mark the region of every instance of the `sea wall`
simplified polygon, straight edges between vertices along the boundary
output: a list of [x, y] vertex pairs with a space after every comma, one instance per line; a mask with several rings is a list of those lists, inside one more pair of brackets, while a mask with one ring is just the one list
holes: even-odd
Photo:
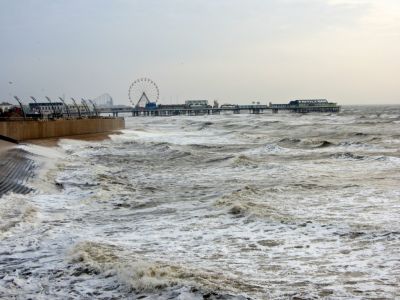
[[0, 121], [0, 135], [1, 135], [20, 141], [33, 139], [50, 138], [86, 134], [90, 134], [108, 132], [125, 128], [125, 120], [122, 118], [100, 118], [76, 119], [41, 120], [6, 121]]

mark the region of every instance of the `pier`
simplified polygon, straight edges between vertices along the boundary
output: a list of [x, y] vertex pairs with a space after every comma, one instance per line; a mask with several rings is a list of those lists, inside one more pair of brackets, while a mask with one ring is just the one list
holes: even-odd
[[268, 105], [238, 105], [234, 107], [221, 107], [217, 108], [209, 107], [188, 107], [174, 108], [162, 107], [154, 109], [149, 110], [145, 109], [136, 108], [132, 110], [132, 116], [170, 116], [183, 115], [187, 116], [208, 115], [213, 115], [220, 114], [224, 112], [229, 112], [235, 114], [245, 113], [256, 114], [264, 113], [263, 112], [268, 109]]
[[131, 113], [133, 117], [142, 116], [173, 116], [182, 115], [186, 116], [209, 115], [213, 115], [220, 114], [223, 112], [230, 112], [234, 114], [247, 113], [253, 114], [257, 114], [264, 113], [264, 111], [270, 109], [267, 105], [238, 105], [234, 107], [221, 107], [217, 108], [209, 107], [194, 107], [174, 106], [168, 107], [168, 105], [162, 106], [155, 108], [128, 108], [130, 107], [122, 108], [105, 108], [99, 109], [99, 112], [106, 114], [106, 113], [111, 114], [115, 117], [117, 117], [119, 113]]
[[223, 105], [219, 107], [213, 107], [209, 105], [196, 106], [192, 106], [184, 104], [161, 105], [153, 105], [142, 107], [111, 107], [98, 109], [99, 113], [107, 114], [111, 114], [115, 117], [117, 117], [119, 113], [131, 113], [133, 117], [144, 116], [176, 116], [180, 115], [187, 116], [210, 115], [217, 115], [222, 113], [243, 114], [241, 113], [256, 114], [261, 114], [267, 112], [277, 113], [283, 111], [297, 113], [311, 113], [315, 112], [324, 113], [336, 113], [340, 112], [341, 107], [335, 103], [329, 102], [325, 99], [312, 99], [308, 100], [295, 100], [291, 101], [287, 104], [276, 104], [262, 105], [258, 104], [248, 105]]

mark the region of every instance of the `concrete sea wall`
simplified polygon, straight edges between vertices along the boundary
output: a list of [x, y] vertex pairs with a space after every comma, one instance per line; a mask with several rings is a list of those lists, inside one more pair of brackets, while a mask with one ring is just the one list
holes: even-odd
[[108, 132], [125, 128], [125, 120], [122, 118], [100, 118], [76, 119], [41, 120], [4, 121], [0, 121], [0, 135], [20, 141], [34, 139], [50, 138], [86, 134], [90, 134]]

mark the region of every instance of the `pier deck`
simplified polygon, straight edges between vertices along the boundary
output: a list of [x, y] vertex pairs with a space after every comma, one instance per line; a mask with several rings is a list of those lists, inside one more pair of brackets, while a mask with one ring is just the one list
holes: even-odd
[[107, 108], [99, 109], [99, 113], [107, 113], [112, 114], [117, 117], [119, 113], [131, 113], [133, 117], [142, 116], [171, 116], [182, 115], [186, 116], [209, 115], [214, 115], [224, 113], [224, 112], [236, 114], [246, 113], [253, 114], [261, 114], [270, 111], [273, 113], [277, 113], [280, 111], [285, 111], [297, 113], [324, 112], [327, 113], [335, 113], [339, 112], [341, 107], [335, 104], [327, 103], [328, 104], [312, 105], [302, 105], [282, 104], [260, 105], [234, 105], [227, 107], [221, 107], [217, 108], [209, 107], [185, 107], [177, 105], [176, 107], [161, 106], [156, 108], [149, 109], [143, 108]]
[[265, 105], [256, 105], [252, 106], [241, 106], [221, 108], [202, 107], [188, 108], [159, 108], [150, 110], [142, 109], [132, 109], [132, 116], [165, 116], [184, 115], [188, 116], [205, 115], [211, 115], [220, 114], [223, 112], [230, 112], [235, 114], [239, 114], [244, 112], [252, 114], [259, 114], [264, 112], [269, 107]]

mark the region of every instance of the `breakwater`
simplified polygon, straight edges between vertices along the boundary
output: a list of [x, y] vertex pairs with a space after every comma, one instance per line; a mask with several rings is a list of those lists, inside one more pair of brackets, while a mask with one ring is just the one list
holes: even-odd
[[50, 138], [87, 134], [100, 133], [123, 129], [125, 128], [125, 120], [122, 118], [115, 118], [98, 117], [94, 118], [70, 119], [42, 120], [8, 120], [0, 122], [0, 135], [19, 141], [35, 139]]

